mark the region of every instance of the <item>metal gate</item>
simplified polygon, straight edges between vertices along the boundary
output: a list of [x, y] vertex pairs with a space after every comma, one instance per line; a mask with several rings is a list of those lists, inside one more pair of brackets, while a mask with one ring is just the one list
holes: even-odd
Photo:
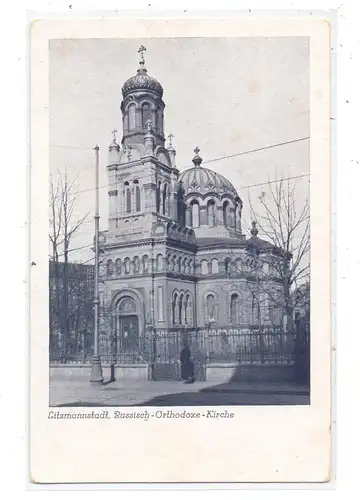
[[202, 352], [200, 338], [196, 332], [169, 331], [159, 334], [153, 333], [152, 364], [152, 380], [181, 380], [180, 352], [186, 343], [189, 347], [191, 352], [191, 357], [194, 364], [195, 380], [205, 380], [205, 358]]

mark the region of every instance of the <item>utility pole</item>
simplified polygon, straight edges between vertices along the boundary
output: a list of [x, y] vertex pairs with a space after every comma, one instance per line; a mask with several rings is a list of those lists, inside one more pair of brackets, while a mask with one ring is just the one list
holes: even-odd
[[152, 367], [151, 374], [151, 379], [156, 381], [156, 338], [155, 315], [155, 289], [154, 285], [155, 275], [155, 269], [154, 246], [154, 240], [152, 237], [151, 244], [151, 271], [152, 275], [151, 296], [151, 340], [152, 344], [151, 353], [151, 363]]
[[69, 301], [68, 264], [69, 237], [68, 234], [68, 187], [67, 166], [66, 168], [65, 173], [65, 184], [62, 195], [63, 197], [64, 225], [64, 256], [63, 279], [63, 316], [62, 320], [63, 332], [64, 358], [64, 362], [66, 363], [68, 357], [69, 351]]
[[95, 214], [94, 218], [95, 226], [95, 278], [94, 301], [94, 332], [93, 353], [91, 367], [91, 375], [90, 382], [95, 383], [103, 383], [103, 376], [99, 351], [99, 272], [99, 218], [100, 220], [99, 211], [99, 146], [95, 145], [95, 179], [96, 183], [95, 196]]

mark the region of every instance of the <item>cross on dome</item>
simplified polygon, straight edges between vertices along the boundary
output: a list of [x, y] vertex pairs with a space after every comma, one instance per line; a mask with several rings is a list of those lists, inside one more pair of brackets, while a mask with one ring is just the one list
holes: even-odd
[[140, 53], [140, 58], [139, 62], [141, 66], [144, 66], [145, 62], [144, 56], [143, 52], [147, 50], [145, 46], [143, 45], [142, 44], [138, 50], [139, 55]]
[[172, 133], [170, 133], [167, 138], [168, 138], [169, 142], [169, 146], [172, 146], [172, 138], [174, 137]]
[[111, 132], [113, 136], [113, 139], [109, 146], [109, 151], [116, 150], [116, 151], [120, 151], [120, 147], [116, 140], [116, 133], [119, 132], [115, 129], [114, 128]]
[[113, 141], [116, 142], [116, 134], [118, 131], [117, 129], [113, 129], [111, 132], [113, 135]]
[[200, 150], [197, 146], [194, 150], [195, 155], [192, 160], [195, 166], [200, 166], [203, 160], [202, 159], [199, 155]]

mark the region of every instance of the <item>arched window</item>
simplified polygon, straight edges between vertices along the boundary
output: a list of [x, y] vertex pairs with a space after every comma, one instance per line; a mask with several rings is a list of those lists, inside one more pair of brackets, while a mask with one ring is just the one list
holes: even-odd
[[185, 257], [183, 261], [182, 270], [183, 274], [186, 274], [187, 272], [187, 260]]
[[228, 277], [230, 275], [231, 271], [231, 265], [230, 260], [231, 259], [227, 258], [225, 260], [225, 273]]
[[131, 131], [135, 129], [136, 125], [135, 117], [136, 115], [136, 108], [135, 104], [130, 104], [130, 106], [128, 108], [128, 130]]
[[192, 304], [192, 300], [190, 295], [188, 295], [187, 298], [187, 321], [189, 325], [192, 325], [193, 323], [193, 317]]
[[146, 123], [151, 117], [150, 107], [148, 103], [144, 103], [142, 107], [142, 126], [145, 130], [147, 126]]
[[163, 114], [161, 109], [159, 108], [157, 111], [157, 122], [158, 128], [160, 132], [161, 133], [163, 129]]
[[156, 257], [156, 271], [159, 272], [163, 270], [163, 261], [162, 254], [158, 254]]
[[213, 227], [216, 225], [215, 208], [215, 202], [212, 200], [210, 200], [207, 205], [207, 222], [209, 227]]
[[135, 187], [135, 201], [136, 207], [135, 209], [137, 212], [141, 210], [141, 199], [140, 188], [139, 184], [137, 180], [134, 181]]
[[156, 209], [157, 213], [160, 213], [160, 209], [161, 193], [161, 181], [159, 181], [157, 186], [156, 193]]
[[117, 275], [121, 275], [121, 259], [116, 259], [115, 264], [115, 271]]
[[237, 222], [237, 228], [240, 232], [241, 230], [241, 205], [240, 202], [237, 208], [237, 214], [236, 218]]
[[162, 211], [163, 215], [166, 215], [167, 209], [166, 205], [167, 201], [167, 184], [164, 184], [163, 190], [162, 203]]
[[173, 324], [176, 324], [177, 322], [178, 304], [178, 295], [176, 292], [173, 297], [172, 306], [172, 320]]
[[114, 271], [113, 264], [112, 260], [108, 260], [107, 263], [107, 275], [110, 276], [113, 274], [113, 269]]
[[124, 261], [125, 273], [128, 274], [130, 273], [130, 259], [128, 256]]
[[228, 227], [230, 224], [230, 209], [229, 202], [227, 201], [225, 201], [223, 205], [223, 222], [225, 227]]
[[201, 269], [201, 275], [207, 275], [208, 273], [208, 264], [207, 260], [202, 260], [200, 265]]
[[166, 270], [169, 271], [171, 270], [171, 255], [168, 253], [166, 256]]
[[125, 189], [126, 209], [126, 213], [131, 213], [131, 193], [128, 181], [124, 183]]
[[217, 274], [219, 272], [218, 261], [217, 259], [212, 259], [211, 264], [211, 273], [213, 274]]
[[237, 294], [233, 294], [232, 296], [231, 294], [230, 307], [230, 317], [231, 323], [236, 326], [239, 322], [240, 302], [239, 296]]
[[216, 305], [215, 298], [213, 294], [208, 294], [206, 297], [205, 307], [206, 309], [206, 319], [209, 321], [215, 321], [216, 319]]
[[192, 213], [192, 226], [195, 227], [199, 227], [200, 225], [200, 220], [199, 205], [197, 202], [193, 202], [191, 205]]
[[191, 299], [188, 293], [185, 298], [184, 317], [184, 323], [188, 325], [191, 324], [192, 321], [191, 316]]
[[140, 267], [140, 262], [138, 257], [136, 257], [138, 256], [134, 257], [133, 264], [134, 273], [137, 274], [139, 273]]
[[193, 273], [193, 263], [191, 259], [188, 262], [188, 273], [191, 274]]
[[240, 258], [237, 258], [235, 262], [235, 270], [238, 274], [239, 273], [242, 271], [242, 263]]
[[143, 273], [147, 273], [148, 272], [149, 260], [148, 256], [146, 255], [144, 255], [142, 259], [142, 263]]
[[179, 300], [179, 324], [183, 324], [183, 305], [184, 307], [183, 300], [183, 295], [180, 295]]

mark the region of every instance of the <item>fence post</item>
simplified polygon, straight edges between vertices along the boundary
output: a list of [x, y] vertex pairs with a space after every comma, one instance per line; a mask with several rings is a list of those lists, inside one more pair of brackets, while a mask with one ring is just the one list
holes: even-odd
[[156, 328], [152, 328], [151, 331], [151, 342], [152, 346], [151, 353], [151, 380], [155, 381], [156, 379]]
[[117, 358], [117, 337], [116, 324], [116, 320], [113, 314], [112, 314], [110, 330], [110, 335], [111, 341], [110, 345], [111, 349], [110, 357], [111, 355], [110, 376], [110, 380], [111, 382], [116, 380], [115, 373], [115, 369]]

